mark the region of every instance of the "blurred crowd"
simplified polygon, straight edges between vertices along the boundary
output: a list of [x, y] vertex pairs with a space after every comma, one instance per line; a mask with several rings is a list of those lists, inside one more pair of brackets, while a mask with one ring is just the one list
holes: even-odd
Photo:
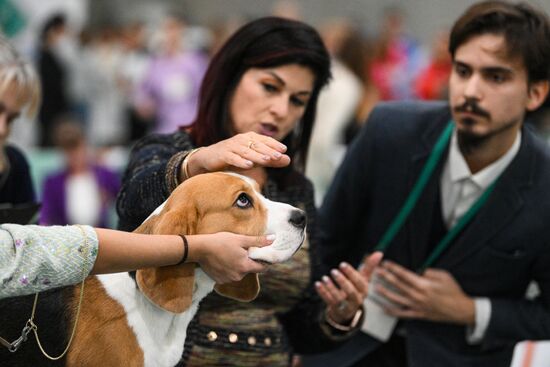
[[[195, 117], [200, 84], [211, 56], [231, 33], [248, 19], [230, 19], [201, 25], [191, 24], [186, 15], [173, 10], [155, 24], [140, 20], [90, 27], [85, 24], [76, 30], [64, 12], [53, 12], [43, 19], [31, 50], [22, 50], [35, 62], [43, 87], [43, 103], [35, 121], [20, 121], [10, 139], [28, 151], [39, 195], [56, 175], [71, 178], [74, 172], [86, 173], [88, 179], [78, 181], [94, 194], [96, 213], [87, 220], [88, 224], [114, 226], [116, 218], [105, 221], [118, 189], [117, 175], [124, 169], [127, 153], [134, 142], [151, 132], [168, 133], [191, 124]], [[328, 19], [318, 26], [333, 59], [333, 79], [320, 97], [306, 172], [316, 186], [316, 204], [319, 204], [346, 149], [376, 103], [380, 101], [412, 99], [438, 100], [447, 98], [447, 82], [451, 67], [447, 44], [448, 34], [446, 29], [435, 30], [430, 44], [423, 44], [407, 32], [406, 15], [398, 7], [388, 7], [381, 16], [380, 28], [375, 32], [366, 32], [364, 26], [343, 18]], [[293, 2], [278, 2], [272, 9], [272, 14], [292, 18], [302, 18], [302, 10]], [[550, 121], [548, 108], [536, 114], [535, 121], [541, 133], [550, 135]], [[52, 222], [43, 212], [44, 224], [85, 223], [80, 215], [56, 214], [60, 221]], [[12, 22], [1, 24], [4, 34], [16, 39], [18, 30], [17, 17], [12, 17]], [[98, 170], [107, 170], [115, 175], [110, 184], [99, 178]], [[52, 210], [47, 198], [41, 197], [45, 208]], [[12, 5], [11, 11], [17, 12], [16, 2], [6, 2]], [[52, 153], [57, 164], [52, 164], [47, 159]], [[73, 197], [81, 197], [79, 189], [74, 189]]]

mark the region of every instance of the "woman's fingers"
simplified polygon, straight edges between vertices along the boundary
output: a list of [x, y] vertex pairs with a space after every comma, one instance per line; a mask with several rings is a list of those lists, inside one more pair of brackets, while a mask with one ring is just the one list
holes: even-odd
[[333, 305], [337, 303], [337, 301], [331, 293], [327, 288], [323, 282], [319, 281], [318, 281], [316, 282], [315, 283], [315, 287], [317, 292], [323, 301], [328, 305]]
[[[231, 166], [243, 169], [249, 169], [256, 165], [259, 166], [282, 167], [290, 164], [290, 159], [287, 155], [279, 153], [261, 142], [245, 141], [239, 140], [232, 138], [220, 143], [210, 155], [210, 160], [209, 171], [221, 170]], [[281, 154], [278, 158], [273, 158], [271, 155], [275, 153]]]
[[280, 158], [282, 154], [286, 152], [287, 148], [284, 144], [275, 139], [271, 137], [255, 133], [256, 132], [250, 132], [243, 134], [238, 138], [243, 140], [249, 148], [265, 153], [269, 153], [270, 156], [276, 159]]
[[[237, 153], [236, 153], [228, 151], [227, 152], [223, 154], [223, 159], [226, 166], [232, 166], [243, 169], [249, 169], [253, 167], [254, 165], [254, 161], [250, 160], [249, 158]], [[220, 169], [222, 168], [221, 166]]]
[[334, 280], [324, 275], [322, 282], [316, 282], [316, 288], [321, 298], [325, 301], [330, 317], [338, 322], [342, 322], [351, 318], [362, 304], [364, 299], [365, 294], [360, 289], [367, 287], [363, 284], [362, 275], [350, 266], [346, 264], [340, 268], [343, 270], [333, 269], [330, 274]]
[[236, 149], [244, 156], [259, 165], [266, 166], [280, 167], [288, 165], [290, 162], [290, 158], [285, 154], [287, 147], [275, 139], [270, 137], [251, 132], [244, 134], [240, 134], [234, 137], [234, 139], [238, 147]]
[[361, 272], [357, 270], [346, 262], [342, 262], [339, 266], [340, 271], [346, 276], [353, 285], [358, 292], [364, 297], [367, 295], [368, 287], [368, 281]]
[[[282, 158], [287, 147], [283, 145], [277, 141], [271, 138], [264, 140], [252, 141], [248, 145], [249, 149], [262, 155], [265, 160], [278, 160]], [[281, 148], [284, 147], [284, 149]]]
[[356, 307], [362, 304], [363, 300], [366, 295], [367, 284], [360, 273], [347, 264], [343, 264], [340, 270], [334, 268], [331, 272], [332, 279], [327, 276], [322, 277], [322, 282], [317, 282], [316, 287], [318, 292], [325, 302], [330, 306], [335, 307], [345, 300], [353, 306]]
[[270, 167], [284, 167], [290, 164], [290, 157], [285, 154], [287, 147], [275, 139], [252, 132], [239, 134], [204, 148], [192, 155], [187, 163], [187, 171], [191, 177], [199, 173], [220, 171], [232, 167], [243, 169], [249, 169], [255, 166]]
[[250, 147], [241, 147], [237, 148], [241, 157], [249, 160], [260, 166], [281, 167], [288, 165], [290, 163], [290, 159], [288, 155], [279, 152], [271, 148], [267, 145], [260, 142], [258, 142]]
[[343, 273], [336, 269], [333, 269], [331, 272], [332, 275], [339, 287], [341, 291], [345, 292], [345, 299], [349, 302], [353, 302], [354, 306], [363, 303], [363, 296], [361, 292], [357, 288], [354, 283], [351, 282]]
[[325, 301], [330, 305], [334, 305], [341, 301], [341, 300], [345, 298], [345, 293], [339, 290], [334, 283], [331, 278], [327, 276], [322, 276], [322, 289], [326, 291], [325, 293], [326, 297]]

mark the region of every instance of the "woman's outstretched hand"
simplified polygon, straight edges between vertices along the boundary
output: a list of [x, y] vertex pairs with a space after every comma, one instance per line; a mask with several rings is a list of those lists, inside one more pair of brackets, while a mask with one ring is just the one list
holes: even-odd
[[220, 171], [230, 168], [249, 169], [256, 166], [267, 167], [282, 167], [287, 166], [290, 162], [290, 157], [285, 154], [287, 147], [278, 141], [270, 137], [258, 134], [254, 132], [249, 132], [236, 135], [232, 137], [209, 146], [202, 148], [190, 157], [186, 167], [190, 177], [202, 173]]
[[315, 283], [317, 292], [326, 304], [328, 316], [334, 321], [340, 324], [346, 324], [352, 319], [357, 311], [362, 305], [368, 293], [368, 283], [374, 270], [379, 264], [383, 255], [381, 252], [376, 252], [365, 258], [358, 271], [346, 263], [341, 263], [338, 269], [331, 270], [331, 277], [325, 275], [322, 280]]

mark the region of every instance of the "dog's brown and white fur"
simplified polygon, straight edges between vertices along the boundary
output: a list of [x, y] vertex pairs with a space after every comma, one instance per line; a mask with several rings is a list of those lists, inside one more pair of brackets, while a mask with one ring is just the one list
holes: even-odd
[[[89, 278], [86, 283], [84, 300], [75, 338], [65, 360], [66, 366], [175, 366], [181, 357], [189, 323], [197, 311], [200, 301], [214, 289], [222, 295], [244, 301], [249, 301], [255, 298], [260, 290], [257, 275], [249, 274], [239, 282], [218, 285], [201, 269], [194, 264], [176, 266], [138, 270], [134, 279], [127, 273], [110, 274]], [[255, 182], [243, 176], [229, 173], [213, 173], [194, 177], [184, 182], [171, 195], [136, 231], [143, 233], [182, 234], [203, 234], [227, 231], [251, 235], [275, 234], [276, 238], [273, 244], [266, 247], [249, 249], [249, 256], [254, 259], [274, 263], [287, 260], [302, 245], [305, 234], [305, 216], [303, 212], [289, 205], [270, 201], [261, 195]], [[17, 365], [38, 361], [38, 365], [45, 365], [46, 359], [34, 359], [29, 353], [39, 353], [35, 347], [6, 356]], [[79, 296], [79, 287], [75, 286], [63, 300], [71, 305], [65, 315], [68, 321], [65, 332], [69, 334], [74, 318], [74, 309]], [[43, 310], [37, 323], [43, 330], [50, 317]], [[39, 309], [48, 309], [39, 301]], [[59, 338], [58, 344], [62, 343], [63, 338]], [[5, 308], [0, 303], [0, 311]]]

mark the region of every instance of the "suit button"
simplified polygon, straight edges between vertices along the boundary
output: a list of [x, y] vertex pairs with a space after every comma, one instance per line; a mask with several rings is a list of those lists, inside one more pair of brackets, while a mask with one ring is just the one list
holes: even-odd
[[247, 340], [249, 345], [254, 346], [256, 343], [256, 338], [253, 336], [249, 336]]
[[234, 333], [230, 333], [228, 337], [230, 343], [236, 343], [238, 340], [238, 335]]
[[207, 339], [212, 342], [216, 340], [217, 338], [218, 337], [216, 332], [212, 331], [210, 331], [207, 335]]
[[271, 338], [267, 337], [264, 340], [264, 344], [269, 347], [270, 346], [272, 345], [272, 341]]

